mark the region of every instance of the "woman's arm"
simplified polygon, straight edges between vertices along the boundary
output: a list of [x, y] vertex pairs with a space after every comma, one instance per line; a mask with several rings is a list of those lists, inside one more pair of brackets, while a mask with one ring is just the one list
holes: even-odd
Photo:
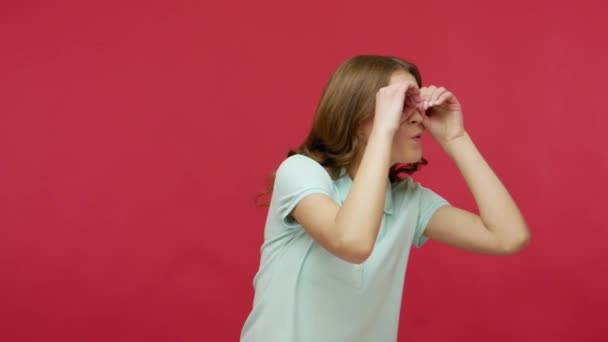
[[421, 90], [425, 109], [429, 109], [422, 123], [457, 165], [474, 197], [480, 213], [479, 216], [461, 209], [448, 206], [438, 209], [431, 218], [425, 231], [425, 236], [449, 245], [471, 251], [496, 254], [509, 254], [517, 252], [527, 245], [529, 240], [528, 228], [517, 206], [504, 186], [482, 156], [464, 129], [461, 106], [455, 96], [445, 89], [432, 86]]
[[[390, 165], [390, 153], [394, 135], [398, 127], [405, 100], [406, 93], [411, 93], [420, 102], [417, 86], [412, 82], [403, 82], [382, 88], [376, 95], [376, 107], [373, 126], [351, 187], [350, 191], [341, 207], [327, 195], [315, 194], [306, 197], [297, 204], [292, 215], [308, 234], [333, 255], [350, 262], [362, 264], [372, 252], [382, 220], [386, 187], [388, 181], [387, 174]], [[415, 101], [408, 104], [416, 105]]]
[[312, 238], [332, 254], [344, 260], [354, 263], [361, 263], [367, 259], [371, 253], [381, 220], [384, 203], [384, 193], [387, 181], [386, 172], [389, 163], [391, 139], [382, 134], [372, 134], [369, 140], [358, 171], [351, 188], [342, 206], [338, 205], [334, 200], [324, 194], [313, 194], [302, 199], [294, 209], [293, 216]]
[[452, 246], [475, 252], [495, 254], [511, 254], [523, 249], [529, 242], [529, 232], [526, 224], [516, 204], [502, 183], [477, 149], [467, 133], [445, 144], [443, 148], [456, 164], [473, 195], [479, 211], [479, 216], [457, 208], [447, 206], [439, 209], [431, 218], [424, 234], [431, 239], [445, 243]]

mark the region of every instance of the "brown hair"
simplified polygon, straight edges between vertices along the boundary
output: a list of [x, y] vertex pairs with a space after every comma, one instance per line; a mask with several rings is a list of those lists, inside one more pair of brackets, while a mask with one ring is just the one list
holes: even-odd
[[[358, 133], [359, 125], [375, 111], [375, 95], [379, 89], [388, 85], [393, 72], [400, 70], [408, 72], [416, 79], [418, 86], [422, 87], [422, 80], [418, 69], [414, 64], [400, 58], [388, 56], [360, 55], [351, 58], [342, 63], [332, 74], [325, 87], [316, 111], [311, 131], [302, 145], [289, 151], [287, 155], [301, 154], [310, 157], [326, 168], [333, 180], [340, 177], [339, 173], [342, 168], [348, 168], [356, 156], [359, 139]], [[411, 164], [398, 164], [391, 167], [388, 176], [391, 182], [396, 182], [402, 180], [405, 174], [412, 174], [428, 163], [423, 157], [419, 162]], [[260, 196], [271, 193], [275, 175], [271, 175], [269, 187], [265, 193], [260, 194]]]

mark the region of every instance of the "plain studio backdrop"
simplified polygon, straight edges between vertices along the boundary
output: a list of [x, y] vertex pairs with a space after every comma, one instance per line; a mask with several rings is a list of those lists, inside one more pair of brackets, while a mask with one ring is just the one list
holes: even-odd
[[[533, 242], [523, 253], [510, 257], [479, 256], [431, 242], [412, 252], [406, 280], [398, 341], [607, 341], [608, 240], [606, 199], [607, 181], [606, 59], [607, 5], [602, 1], [239, 1], [2, 1], [0, 14], [0, 341], [236, 341], [253, 301], [252, 279], [258, 267], [266, 210], [255, 206], [254, 198], [289, 150], [302, 142], [309, 128], [321, 91], [330, 74], [342, 61], [357, 54], [384, 54], [401, 56], [419, 64], [425, 84], [444, 85], [458, 96], [464, 107], [465, 128], [517, 201], [530, 226]], [[414, 177], [457, 205], [475, 211], [475, 204], [459, 172], [429, 135], [423, 141], [429, 165]]]

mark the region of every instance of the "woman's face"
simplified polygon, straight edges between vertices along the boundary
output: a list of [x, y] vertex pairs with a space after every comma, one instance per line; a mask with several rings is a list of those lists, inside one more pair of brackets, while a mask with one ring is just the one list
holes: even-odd
[[[420, 161], [422, 157], [422, 147], [421, 140], [424, 129], [422, 125], [422, 114], [418, 109], [410, 108], [402, 112], [401, 123], [397, 131], [394, 136], [391, 152], [391, 165], [402, 163], [408, 164]], [[414, 76], [404, 71], [396, 71], [391, 78], [389, 84], [393, 84], [399, 82], [408, 81], [416, 83]], [[373, 128], [373, 116], [362, 122], [362, 133], [364, 138], [366, 142]]]

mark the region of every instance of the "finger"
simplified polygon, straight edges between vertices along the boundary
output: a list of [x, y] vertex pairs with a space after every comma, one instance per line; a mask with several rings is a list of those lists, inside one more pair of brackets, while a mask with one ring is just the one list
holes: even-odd
[[419, 94], [419, 92], [417, 88], [412, 87], [412, 86], [411, 82], [406, 81], [399, 83], [399, 85], [396, 91], [399, 91], [405, 97], [411, 96], [414, 95]]
[[422, 111], [426, 110], [426, 100], [428, 96], [428, 89], [427, 87], [424, 87], [420, 88], [420, 93], [421, 101], [419, 104], [419, 109]]
[[437, 88], [435, 85], [430, 85], [426, 87], [425, 88], [428, 95], [429, 93], [429, 95], [433, 93]]
[[416, 105], [416, 107], [417, 109], [424, 113], [425, 109], [424, 106], [424, 102], [422, 101], [420, 102]]
[[422, 112], [422, 124], [425, 129], [428, 129], [428, 126], [430, 118], [428, 116], [425, 112]]
[[407, 86], [404, 81], [399, 83], [396, 83], [383, 88], [383, 92], [388, 96], [392, 98], [401, 98], [405, 101], [405, 97]]
[[436, 87], [432, 85], [431, 86], [425, 87], [422, 91], [424, 104], [424, 108], [425, 110], [432, 106], [431, 101], [434, 91], [435, 93]]
[[422, 95], [418, 95], [416, 101], [413, 105], [415, 108], [421, 111], [423, 111], [425, 110], [424, 105], [424, 99]]
[[417, 106], [422, 100], [420, 90], [416, 84], [412, 82], [407, 82], [406, 97], [406, 104], [413, 107]]
[[420, 94], [420, 90], [416, 84], [411, 82], [406, 82], [407, 84], [407, 92], [413, 95], [418, 95]]
[[448, 101], [453, 98], [453, 94], [450, 92], [446, 90], [446, 91], [440, 94], [440, 95], [435, 102], [435, 105], [440, 105], [446, 102], [450, 102]]
[[414, 103], [418, 103], [422, 101], [422, 98], [418, 89], [414, 90], [416, 91], [408, 91], [406, 94], [406, 98]]
[[448, 90], [443, 87], [438, 87], [440, 88], [435, 88], [432, 95], [431, 96], [430, 102], [432, 106], [437, 104], [437, 100]]
[[406, 82], [398, 82], [400, 83], [396, 83], [388, 85], [380, 89], [380, 90], [384, 90], [384, 91], [393, 93], [398, 91], [401, 92], [405, 92], [406, 88], [407, 90], [407, 86]]
[[407, 96], [406, 99], [406, 105], [410, 107], [417, 107], [422, 101], [420, 97], [421, 96], [413, 95], [411, 96]]

